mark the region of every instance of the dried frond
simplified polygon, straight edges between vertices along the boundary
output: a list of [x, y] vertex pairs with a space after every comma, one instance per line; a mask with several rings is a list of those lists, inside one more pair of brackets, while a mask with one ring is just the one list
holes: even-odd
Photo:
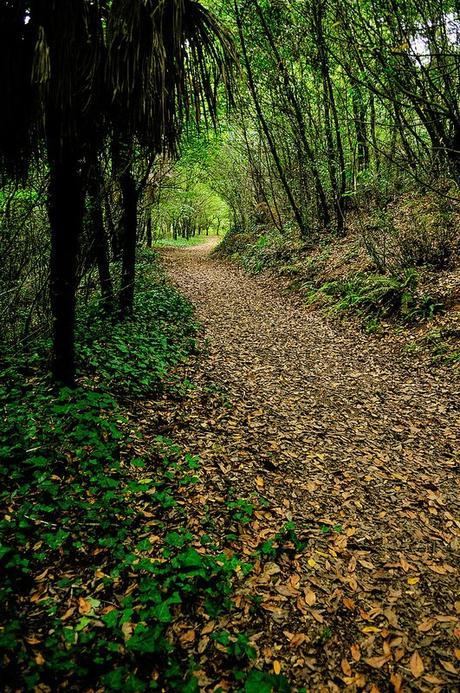
[[2, 3], [0, 7], [0, 82], [2, 90], [2, 106], [0, 110], [0, 162], [2, 169], [13, 176], [22, 175], [27, 168], [26, 163], [30, 157], [33, 146], [33, 135], [34, 93], [31, 82], [31, 73], [34, 50], [33, 38], [30, 26], [26, 22], [26, 9], [24, 0], [11, 0]]
[[109, 49], [108, 83], [112, 90], [112, 104], [114, 117], [118, 124], [157, 151], [174, 149], [183, 122], [200, 119], [209, 115], [213, 121], [216, 115], [217, 85], [221, 82], [230, 96], [232, 91], [232, 69], [236, 59], [231, 39], [219, 25], [211, 13], [194, 0], [113, 0], [108, 29]]
[[5, 98], [0, 114], [0, 163], [3, 169], [14, 175], [25, 173], [41, 141], [47, 137], [57, 154], [65, 141], [68, 146], [79, 146], [92, 140], [98, 132], [97, 124], [101, 121], [101, 100], [104, 71], [104, 46], [99, 2], [95, 0], [36, 0], [29, 2], [22, 0], [9, 0], [0, 6], [0, 78]]

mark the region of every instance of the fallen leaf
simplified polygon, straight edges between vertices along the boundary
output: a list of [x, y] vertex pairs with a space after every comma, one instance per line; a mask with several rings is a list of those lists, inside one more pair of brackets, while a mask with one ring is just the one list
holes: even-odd
[[134, 625], [130, 622], [126, 622], [122, 624], [121, 629], [124, 636], [125, 641], [126, 641], [130, 638], [132, 634], [134, 629]]
[[279, 661], [277, 660], [276, 659], [273, 663], [273, 670], [276, 675], [279, 675], [281, 671], [281, 665]]
[[61, 621], [65, 621], [69, 619], [73, 614], [75, 611], [75, 607], [71, 607], [69, 608], [68, 608], [61, 618]]
[[444, 669], [448, 672], [453, 674], [457, 674], [457, 670], [456, 668], [451, 662], [443, 660], [440, 660], [440, 663]]
[[36, 635], [33, 635], [25, 637], [26, 642], [31, 645], [35, 645], [40, 643], [42, 642], [40, 638], [39, 639]]
[[82, 597], [79, 597], [78, 602], [79, 606], [79, 610], [78, 608], [80, 614], [88, 614], [91, 610], [91, 603]]
[[424, 666], [423, 661], [417, 649], [412, 655], [409, 662], [409, 667], [412, 674], [416, 679], [421, 676], [424, 670]]
[[401, 555], [400, 558], [400, 564], [404, 571], [404, 572], [408, 572], [411, 568], [411, 567], [407, 560]]
[[436, 685], [443, 685], [445, 681], [436, 676], [434, 675], [428, 674], [423, 677], [423, 680], [427, 681], [429, 683]]
[[368, 665], [374, 668], [380, 668], [385, 664], [391, 659], [391, 655], [386, 655], [382, 656], [376, 656], [368, 658], [365, 661]]
[[352, 675], [352, 670], [350, 665], [347, 659], [342, 659], [341, 664], [341, 668], [343, 672], [346, 676], [351, 677]]
[[314, 592], [310, 589], [305, 589], [304, 594], [305, 602], [310, 606], [312, 606], [316, 601], [316, 596]]
[[356, 643], [352, 644], [352, 645], [350, 649], [353, 660], [357, 662], [361, 659], [361, 652], [359, 644]]
[[403, 680], [401, 675], [397, 673], [393, 672], [390, 677], [390, 681], [393, 686], [394, 690], [394, 693], [400, 693], [402, 690], [402, 686]]
[[179, 639], [182, 644], [184, 644], [193, 643], [195, 639], [196, 635], [195, 631], [193, 630], [189, 630], [180, 635]]

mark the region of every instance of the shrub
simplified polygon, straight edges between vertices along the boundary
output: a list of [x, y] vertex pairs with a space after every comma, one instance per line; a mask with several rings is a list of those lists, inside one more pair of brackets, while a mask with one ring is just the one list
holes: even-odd
[[352, 277], [326, 283], [318, 291], [313, 293], [313, 297], [319, 293], [326, 297], [333, 310], [338, 311], [354, 311], [364, 317], [373, 316], [385, 318], [394, 315], [398, 315], [406, 322], [410, 322], [428, 319], [441, 310], [443, 306], [427, 295], [421, 295], [417, 293], [418, 275], [415, 270], [407, 270], [398, 276], [357, 274]]

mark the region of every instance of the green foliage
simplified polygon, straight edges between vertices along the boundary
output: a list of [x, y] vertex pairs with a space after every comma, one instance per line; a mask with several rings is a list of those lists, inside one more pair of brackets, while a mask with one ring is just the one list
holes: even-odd
[[[47, 344], [42, 353], [5, 355], [5, 367], [0, 376], [0, 402], [4, 423], [0, 433], [0, 501], [5, 510], [0, 521], [0, 607], [5, 617], [0, 628], [0, 657], [5, 685], [32, 691], [41, 685], [53, 690], [63, 684], [76, 689], [95, 687], [116, 691], [170, 690], [197, 691], [193, 660], [180, 645], [171, 626], [178, 617], [191, 619], [200, 629], [207, 621], [232, 612], [234, 584], [253, 569], [212, 535], [189, 530], [181, 501], [185, 488], [196, 483], [200, 461], [164, 436], [145, 441], [136, 426], [124, 419], [121, 401], [145, 392], [157, 392], [168, 369], [192, 347], [196, 328], [190, 307], [166, 284], [157, 281], [141, 288], [133, 320], [122, 325], [108, 324], [94, 305], [79, 325], [81, 384], [79, 388], [54, 390], [47, 378], [39, 377]], [[212, 636], [235, 680], [235, 690], [289, 690], [285, 679], [249, 668], [257, 653], [247, 634], [222, 631]], [[229, 523], [251, 521], [256, 503], [233, 497], [228, 503]], [[133, 344], [142, 347], [134, 369], [127, 370], [122, 359], [128, 360]], [[296, 543], [292, 527], [286, 526], [275, 540]]]
[[247, 635], [243, 633], [233, 636], [227, 631], [221, 631], [212, 634], [212, 639], [224, 647], [229, 657], [238, 661], [255, 659], [256, 655], [256, 649], [251, 644]]
[[413, 341], [405, 346], [406, 353], [415, 354], [427, 350], [431, 357], [431, 361], [433, 365], [444, 365], [457, 367], [460, 362], [460, 351], [458, 348], [458, 340], [460, 336], [460, 332], [458, 329], [446, 328], [431, 330], [420, 338]]
[[[4, 423], [0, 432], [0, 501], [5, 510], [0, 523], [0, 559], [2, 566], [0, 601], [3, 615], [0, 642], [4, 680], [29, 691], [39, 684], [52, 686], [65, 679], [79, 688], [97, 682], [111, 690], [144, 690], [151, 685], [151, 657], [155, 656], [162, 679], [173, 687], [184, 687], [189, 666], [165, 635], [177, 607], [186, 600], [189, 610], [199, 605], [213, 616], [228, 606], [233, 574], [247, 569], [235, 559], [219, 553], [199, 554], [193, 545], [196, 538], [180, 527], [166, 535], [161, 554], [145, 536], [145, 508], [160, 527], [166, 511], [182, 517], [174, 497], [179, 489], [195, 481], [196, 457], [182, 454], [170, 441], [159, 440], [164, 452], [158, 464], [156, 452], [145, 445], [145, 458], [135, 453], [139, 432], [129, 432], [114, 392], [128, 396], [157, 391], [167, 370], [194, 346], [195, 324], [190, 306], [165, 284], [157, 282], [140, 291], [134, 320], [118, 326], [107, 323], [94, 307], [80, 327], [80, 370], [98, 376], [96, 385], [54, 391], [47, 379], [37, 375], [43, 368], [43, 355], [4, 354], [5, 365], [0, 378], [0, 404]], [[79, 599], [79, 610], [65, 616], [69, 595]], [[129, 354], [137, 348], [136, 363], [130, 366]], [[52, 577], [53, 592], [42, 590]], [[51, 568], [54, 574], [43, 581]], [[32, 627], [34, 644], [29, 643]]]
[[135, 298], [134, 318], [114, 325], [102, 311], [98, 302], [93, 302], [83, 313], [78, 326], [77, 352], [82, 366], [93, 374], [94, 378], [119, 395], [141, 396], [151, 394], [161, 389], [163, 379], [170, 368], [195, 349], [197, 326], [194, 321], [192, 306], [173, 288], [166, 284], [155, 263], [155, 256], [148, 252], [139, 266], [139, 278]]
[[282, 527], [280, 531], [275, 534], [274, 538], [264, 541], [257, 550], [256, 555], [272, 559], [277, 559], [284, 553], [294, 552], [299, 553], [305, 550], [307, 543], [298, 536], [295, 523], [289, 522]]
[[160, 238], [155, 241], [155, 246], [160, 247], [185, 248], [205, 243], [209, 238], [206, 236], [193, 236], [189, 238], [185, 238], [179, 237], [175, 239], [173, 238]]
[[332, 281], [322, 285], [319, 289], [313, 289], [308, 296], [309, 302], [314, 302], [321, 296], [334, 312], [349, 311], [355, 312], [365, 319], [367, 323], [368, 331], [373, 332], [379, 328], [375, 318], [387, 318], [395, 315], [407, 323], [428, 320], [441, 310], [443, 306], [430, 296], [417, 293], [418, 273], [413, 269], [404, 271], [400, 276], [357, 274], [349, 278]]
[[228, 509], [232, 512], [231, 516], [233, 520], [239, 523], [246, 524], [252, 521], [253, 517], [254, 509], [254, 504], [244, 499], [238, 499], [236, 500], [231, 500], [227, 501], [227, 505]]
[[289, 693], [291, 690], [289, 683], [284, 676], [272, 674], [254, 669], [249, 674], [245, 676], [244, 684], [241, 690], [245, 693], [272, 693], [277, 690], [281, 693]]

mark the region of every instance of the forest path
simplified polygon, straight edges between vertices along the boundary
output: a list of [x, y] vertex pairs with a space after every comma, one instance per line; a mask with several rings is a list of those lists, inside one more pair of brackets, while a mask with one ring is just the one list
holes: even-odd
[[[455, 556], [459, 549], [458, 490], [455, 477], [460, 441], [459, 386], [442, 372], [422, 370], [376, 340], [347, 327], [338, 326], [305, 309], [299, 297], [288, 295], [272, 276], [250, 277], [237, 267], [210, 257], [215, 240], [189, 249], [161, 251], [168, 273], [181, 292], [193, 302], [210, 347], [197, 361], [189, 378], [197, 384], [172, 416], [176, 439], [203, 459], [208, 494], [224, 495], [234, 488], [238, 497], [260, 494], [270, 503], [268, 509], [257, 513], [245, 530], [250, 551], [276, 522], [280, 526], [292, 518], [301, 537], [309, 539], [307, 549], [294, 561], [300, 582], [279, 590], [280, 576], [275, 574], [262, 589], [267, 619], [264, 636], [289, 662], [288, 667], [300, 683], [303, 678], [316, 690], [373, 682], [388, 691], [390, 673], [410, 682], [411, 690], [456, 690], [455, 625], [460, 608]], [[300, 644], [290, 636], [301, 633]]]

